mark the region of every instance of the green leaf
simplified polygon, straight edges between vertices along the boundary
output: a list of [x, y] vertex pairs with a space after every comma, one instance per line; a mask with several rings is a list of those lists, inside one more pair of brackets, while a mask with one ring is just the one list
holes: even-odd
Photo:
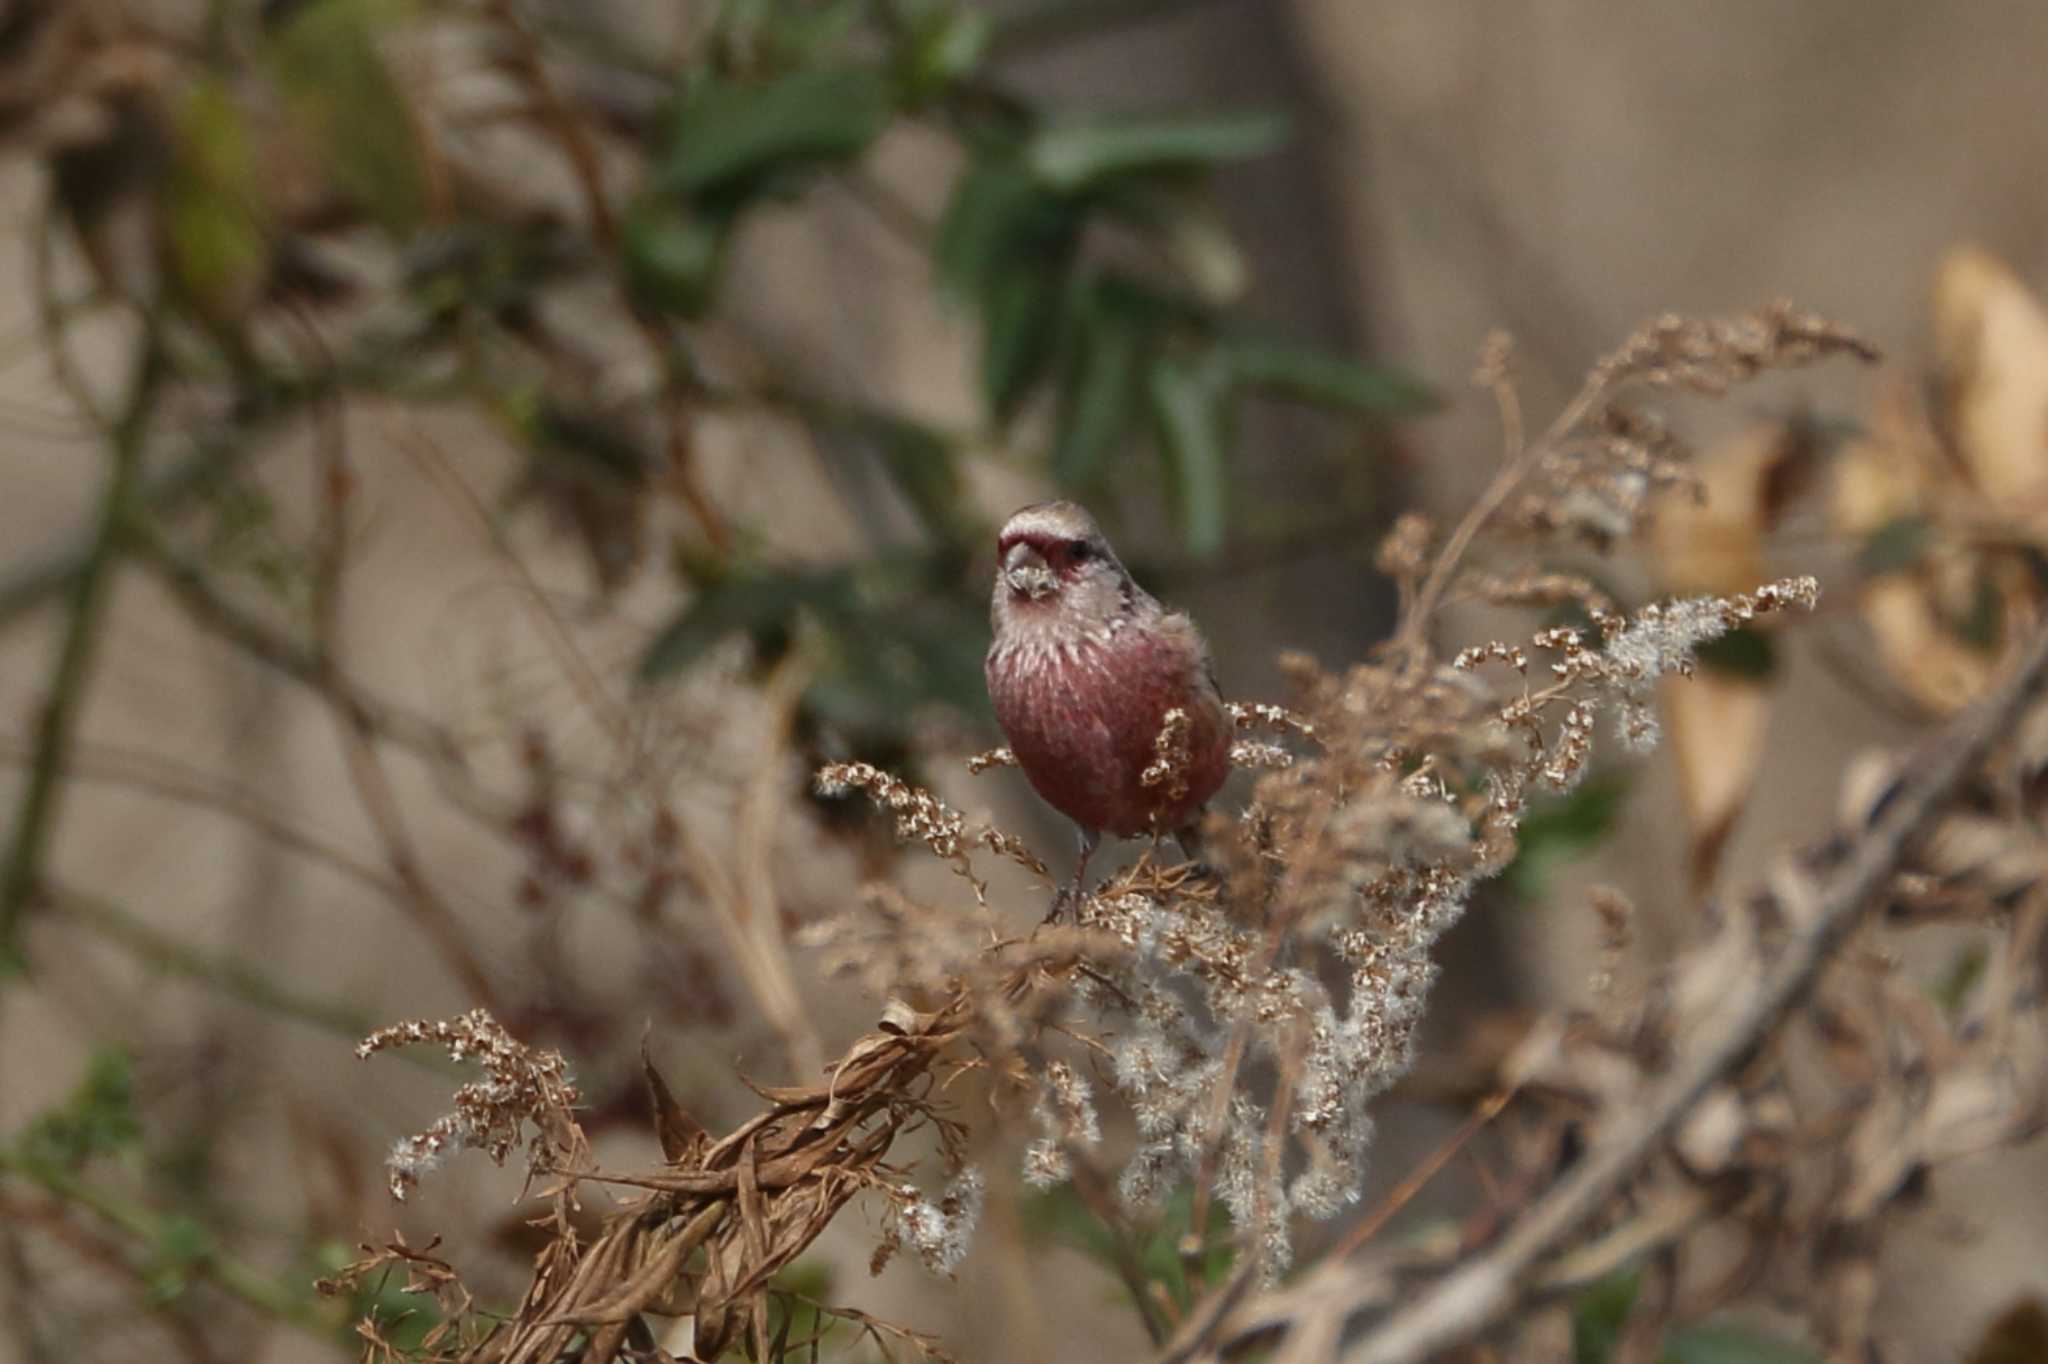
[[994, 33], [994, 19], [984, 11], [964, 5], [948, 7], [924, 21], [913, 42], [908, 83], [922, 96], [938, 92], [973, 74], [982, 65]]
[[851, 601], [852, 579], [849, 569], [837, 568], [737, 576], [706, 587], [651, 643], [641, 659], [638, 676], [647, 683], [675, 675], [731, 634], [782, 626], [802, 607], [845, 611]]
[[647, 485], [655, 459], [618, 423], [592, 410], [571, 407], [550, 396], [540, 395], [529, 407], [527, 420], [523, 423], [535, 454], [538, 473], [604, 488], [636, 491]]
[[1617, 1271], [1582, 1291], [1571, 1310], [1574, 1364], [1608, 1364], [1638, 1295], [1640, 1283], [1636, 1270]]
[[986, 707], [982, 665], [987, 635], [977, 625], [980, 612], [941, 590], [944, 583], [957, 578], [957, 559], [943, 553], [898, 556], [837, 568], [746, 574], [707, 586], [651, 644], [641, 660], [640, 678], [652, 682], [678, 673], [720, 641], [740, 631], [767, 638], [786, 631], [800, 612], [814, 622], [825, 649], [824, 665], [805, 697], [806, 707], [819, 718], [861, 734], [899, 736], [909, 729], [918, 706], [935, 702], [973, 713]]
[[1739, 627], [1697, 646], [1695, 656], [1700, 666], [1710, 671], [1729, 676], [1760, 680], [1773, 676], [1777, 662], [1775, 645], [1769, 635], [1752, 627]]
[[213, 1235], [203, 1224], [188, 1215], [173, 1214], [164, 1218], [158, 1228], [149, 1263], [144, 1272], [149, 1299], [158, 1304], [173, 1302], [182, 1296], [193, 1279], [193, 1272], [214, 1254], [217, 1248]]
[[891, 91], [885, 74], [862, 66], [798, 71], [758, 85], [707, 79], [679, 106], [657, 182], [661, 189], [699, 196], [717, 194], [742, 195], [770, 171], [856, 157], [884, 128], [891, 111]]
[[733, 219], [727, 212], [684, 205], [659, 196], [643, 196], [630, 207], [624, 224], [623, 253], [628, 287], [635, 301], [658, 312], [684, 317], [698, 316], [712, 304], [728, 252]]
[[291, 16], [274, 38], [273, 57], [289, 113], [318, 147], [340, 188], [393, 235], [409, 236], [424, 222], [428, 209], [428, 180], [413, 115], [377, 46], [378, 31], [404, 19], [408, 6], [397, 0], [315, 0]]
[[1069, 213], [1015, 163], [998, 155], [978, 159], [955, 183], [932, 246], [938, 287], [958, 299], [971, 302], [980, 300], [989, 283], [1016, 256], [1069, 233]]
[[82, 1080], [63, 1104], [38, 1116], [27, 1125], [18, 1142], [24, 1160], [74, 1169], [96, 1156], [116, 1151], [138, 1140], [142, 1131], [133, 1106], [132, 1066], [128, 1055], [116, 1049], [103, 1048], [91, 1054]]
[[1219, 551], [1224, 541], [1228, 498], [1226, 459], [1218, 373], [1212, 364], [1187, 362], [1163, 356], [1151, 366], [1148, 389], [1157, 436], [1167, 463], [1184, 541], [1192, 553], [1206, 557]]
[[1805, 1347], [1773, 1335], [1735, 1324], [1709, 1323], [1675, 1330], [1667, 1337], [1661, 1364], [1821, 1364], [1821, 1357]]
[[2005, 611], [2004, 598], [1989, 573], [1980, 573], [1975, 583], [1968, 609], [1949, 621], [1952, 630], [1965, 644], [1983, 653], [1996, 653], [2004, 636]]
[[981, 714], [987, 706], [983, 663], [986, 646], [986, 630], [977, 627], [981, 616], [960, 601], [936, 598], [928, 586], [913, 592], [893, 591], [856, 611], [822, 617], [833, 653], [831, 661], [807, 693], [806, 703], [819, 717], [865, 738], [901, 737], [910, 731], [917, 707], [937, 702], [965, 714]]
[[1521, 898], [1532, 901], [1541, 899], [1550, 875], [1559, 866], [1583, 855], [1609, 835], [1626, 791], [1626, 783], [1618, 777], [1587, 779], [1568, 795], [1532, 806], [1521, 822], [1516, 857], [1502, 876]]
[[235, 311], [252, 300], [268, 269], [269, 249], [263, 220], [252, 139], [243, 112], [223, 84], [205, 79], [191, 89], [177, 115], [178, 151], [166, 197], [169, 244], [177, 277], [195, 303], [213, 312]]
[[954, 444], [941, 432], [925, 424], [882, 409], [855, 407], [843, 409], [822, 408], [806, 412], [806, 416], [822, 430], [838, 431], [872, 444], [892, 482], [915, 510], [927, 529], [942, 538], [949, 538], [959, 529], [963, 508], [963, 491]]
[[1933, 528], [1926, 518], [1914, 514], [1893, 519], [1872, 532], [1865, 540], [1857, 555], [1857, 566], [1863, 573], [1873, 576], [1904, 570], [1919, 562], [1933, 542]]
[[1959, 950], [1952, 958], [1942, 977], [1929, 988], [1929, 993], [1945, 1013], [1952, 1018], [1957, 1016], [1972, 992], [1985, 975], [1989, 962], [1989, 952], [1982, 943], [1971, 943]]
[[[348, 1292], [344, 1339], [352, 1349], [360, 1340], [353, 1329], [355, 1322], [367, 1318], [375, 1322], [380, 1336], [403, 1356], [420, 1349], [427, 1334], [440, 1324], [443, 1315], [431, 1294], [406, 1292], [408, 1275], [381, 1272], [355, 1284]], [[313, 1257], [313, 1269], [320, 1278], [335, 1276], [356, 1258], [356, 1248], [342, 1242], [326, 1242], [318, 1246]]]
[[1008, 270], [994, 280], [985, 292], [981, 375], [984, 404], [997, 422], [1008, 421], [1047, 366], [1060, 331], [1063, 311], [1063, 293], [1059, 274], [1053, 269], [1024, 266]]
[[823, 59], [840, 48], [870, 8], [870, 0], [831, 0], [815, 5], [772, 4], [768, 7], [771, 17], [762, 34], [765, 55], [775, 65], [787, 67], [817, 67]]
[[1264, 390], [1303, 402], [1394, 417], [1429, 411], [1438, 405], [1436, 398], [1423, 384], [1397, 371], [1368, 365], [1312, 348], [1265, 342], [1233, 341], [1226, 345], [1235, 381], [1247, 387]]
[[1270, 111], [1089, 122], [1047, 129], [1034, 136], [1026, 151], [1027, 164], [1044, 183], [1070, 193], [1105, 178], [1145, 171], [1195, 168], [1259, 156], [1282, 144], [1287, 134], [1287, 119]]
[[[1200, 1294], [1225, 1280], [1234, 1261], [1229, 1214], [1220, 1201], [1210, 1202], [1197, 1275], [1191, 1280], [1179, 1249], [1192, 1224], [1192, 1192], [1183, 1185], [1168, 1198], [1156, 1219], [1141, 1229], [1128, 1252], [1145, 1281], [1163, 1288], [1171, 1300], [1185, 1312]], [[1063, 1185], [1027, 1197], [1021, 1208], [1026, 1237], [1076, 1248], [1107, 1271], [1115, 1273], [1120, 1259], [1115, 1230], [1103, 1222], [1069, 1186]]]
[[1078, 343], [1063, 384], [1051, 464], [1055, 480], [1068, 488], [1090, 484], [1099, 474], [1112, 448], [1129, 428], [1137, 398], [1137, 372], [1147, 336], [1141, 322], [1097, 291], [1091, 291], [1081, 309]]

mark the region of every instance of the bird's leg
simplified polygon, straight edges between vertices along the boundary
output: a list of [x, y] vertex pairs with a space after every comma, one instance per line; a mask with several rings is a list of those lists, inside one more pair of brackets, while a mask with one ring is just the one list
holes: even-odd
[[1078, 855], [1076, 867], [1071, 880], [1055, 897], [1045, 922], [1058, 920], [1071, 909], [1077, 918], [1083, 889], [1085, 872], [1090, 859], [1100, 844], [1100, 831], [1078, 827]]
[[1203, 858], [1203, 840], [1198, 819], [1189, 823], [1174, 831], [1173, 838], [1188, 861], [1192, 875], [1198, 878], [1207, 879], [1218, 877], [1217, 869]]

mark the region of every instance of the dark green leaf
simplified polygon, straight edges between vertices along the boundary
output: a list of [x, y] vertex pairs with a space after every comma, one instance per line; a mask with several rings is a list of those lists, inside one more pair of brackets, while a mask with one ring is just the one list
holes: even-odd
[[780, 3], [769, 6], [772, 16], [763, 33], [765, 55], [778, 64], [791, 67], [811, 67], [838, 50], [857, 26], [870, 5], [870, 0], [832, 0], [832, 2], [809, 6]]
[[1950, 622], [1954, 632], [1964, 643], [1981, 652], [1992, 653], [1997, 651], [2004, 636], [2005, 613], [2003, 596], [1988, 573], [1978, 575], [1967, 611]]
[[[420, 1348], [425, 1337], [441, 1322], [441, 1311], [431, 1295], [407, 1291], [408, 1276], [401, 1274], [376, 1274], [357, 1282], [348, 1293], [348, 1311], [342, 1315], [348, 1324], [342, 1328], [351, 1349], [359, 1339], [352, 1325], [365, 1318], [375, 1322], [380, 1336], [404, 1356]], [[318, 1247], [313, 1265], [322, 1278], [338, 1274], [356, 1258], [356, 1248], [340, 1242], [327, 1242]]]
[[1608, 1364], [1639, 1292], [1639, 1276], [1634, 1270], [1613, 1273], [1584, 1290], [1571, 1308], [1574, 1364]]
[[720, 641], [740, 631], [750, 632], [784, 625], [800, 608], [845, 611], [852, 597], [852, 574], [845, 568], [738, 576], [706, 587], [650, 645], [640, 661], [639, 674], [642, 681], [657, 681], [682, 671]]
[[1769, 635], [1752, 627], [1740, 627], [1696, 647], [1695, 656], [1701, 668], [1723, 675], [1761, 680], [1773, 675], [1776, 665], [1776, 648]]
[[985, 292], [981, 375], [984, 403], [999, 423], [1011, 417], [1050, 360], [1060, 329], [1063, 295], [1060, 276], [1051, 269], [1017, 266], [996, 277]]
[[1129, 428], [1137, 396], [1137, 372], [1146, 337], [1140, 321], [1097, 294], [1093, 292], [1081, 312], [1078, 342], [1063, 385], [1052, 456], [1052, 473], [1067, 488], [1087, 485], [1099, 474], [1111, 449]]
[[1924, 517], [1909, 515], [1889, 521], [1870, 534], [1858, 552], [1857, 565], [1862, 572], [1872, 576], [1903, 570], [1919, 562], [1932, 542], [1932, 527]]
[[1662, 1364], [1821, 1364], [1821, 1356], [1806, 1348], [1773, 1335], [1735, 1324], [1711, 1323], [1674, 1330], [1666, 1339]]
[[986, 157], [977, 161], [956, 181], [932, 247], [939, 288], [962, 301], [979, 301], [991, 281], [1017, 256], [1072, 235], [1071, 213], [1048, 195], [1016, 163], [1001, 157]]
[[[1219, 1201], [1211, 1201], [1197, 1269], [1199, 1282], [1191, 1282], [1180, 1247], [1192, 1223], [1192, 1194], [1184, 1185], [1167, 1200], [1155, 1222], [1141, 1229], [1128, 1252], [1146, 1281], [1162, 1287], [1174, 1303], [1185, 1311], [1199, 1294], [1226, 1279], [1234, 1259], [1228, 1212]], [[1111, 1272], [1119, 1261], [1116, 1230], [1104, 1223], [1068, 1185], [1030, 1196], [1022, 1207], [1025, 1232], [1030, 1238], [1064, 1244], [1080, 1251]]]
[[806, 701], [823, 719], [863, 737], [878, 738], [907, 733], [920, 706], [936, 703], [970, 715], [986, 710], [983, 661], [987, 640], [978, 611], [969, 611], [962, 602], [936, 599], [928, 591], [886, 598], [858, 612], [829, 618], [826, 627], [835, 656], [807, 693]]
[[758, 85], [712, 80], [700, 85], [680, 106], [658, 180], [660, 188], [700, 196], [721, 192], [737, 193], [766, 173], [784, 167], [851, 158], [863, 152], [885, 125], [891, 110], [889, 82], [881, 72], [861, 67], [799, 71]]
[[1147, 385], [1158, 439], [1168, 466], [1183, 537], [1190, 551], [1199, 556], [1213, 555], [1223, 545], [1227, 515], [1228, 487], [1219, 377], [1213, 365], [1162, 357], [1152, 367]]
[[805, 414], [821, 430], [841, 433], [871, 443], [893, 483], [914, 508], [928, 530], [945, 539], [959, 526], [962, 510], [962, 488], [954, 446], [944, 434], [927, 425], [879, 408], [818, 408]]
[[393, 235], [408, 236], [423, 224], [428, 210], [428, 179], [412, 113], [377, 46], [379, 31], [403, 15], [396, 0], [316, 0], [292, 16], [275, 37], [274, 57], [290, 114], [319, 147], [340, 188]]
[[1588, 779], [1566, 796], [1534, 805], [1522, 821], [1516, 858], [1503, 874], [1509, 885], [1525, 900], [1540, 900], [1553, 869], [1589, 851], [1610, 834], [1627, 787], [1618, 777]]
[[1396, 371], [1361, 364], [1348, 358], [1305, 347], [1263, 342], [1232, 341], [1227, 345], [1235, 382], [1305, 402], [1372, 413], [1392, 417], [1428, 411], [1438, 404], [1426, 386]]
[[1063, 191], [1074, 191], [1103, 178], [1141, 171], [1198, 167], [1259, 156], [1281, 144], [1288, 131], [1285, 117], [1268, 111], [1091, 122], [1047, 129], [1034, 136], [1026, 152], [1027, 164], [1044, 183]]
[[533, 409], [529, 429], [537, 458], [544, 463], [547, 475], [637, 490], [646, 484], [655, 460], [632, 436], [613, 421], [591, 411], [571, 407], [544, 395]]
[[732, 216], [724, 211], [687, 206], [649, 195], [636, 202], [627, 215], [622, 243], [629, 289], [636, 302], [656, 311], [686, 317], [699, 316], [712, 302], [722, 273], [731, 234]]

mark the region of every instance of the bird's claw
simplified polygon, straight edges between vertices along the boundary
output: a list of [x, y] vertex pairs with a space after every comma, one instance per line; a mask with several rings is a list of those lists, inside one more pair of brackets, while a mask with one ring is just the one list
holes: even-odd
[[1079, 907], [1083, 898], [1081, 885], [1076, 881], [1062, 886], [1056, 893], [1043, 922], [1048, 925], [1068, 918], [1079, 920]]

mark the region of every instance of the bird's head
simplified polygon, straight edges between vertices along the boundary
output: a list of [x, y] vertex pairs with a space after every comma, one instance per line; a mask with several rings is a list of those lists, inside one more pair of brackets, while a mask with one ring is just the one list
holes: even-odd
[[997, 537], [996, 609], [999, 616], [1011, 613], [1036, 614], [1052, 610], [1106, 616], [1123, 604], [1130, 591], [1128, 575], [1099, 526], [1085, 509], [1072, 501], [1051, 501], [1022, 508], [1010, 517]]

